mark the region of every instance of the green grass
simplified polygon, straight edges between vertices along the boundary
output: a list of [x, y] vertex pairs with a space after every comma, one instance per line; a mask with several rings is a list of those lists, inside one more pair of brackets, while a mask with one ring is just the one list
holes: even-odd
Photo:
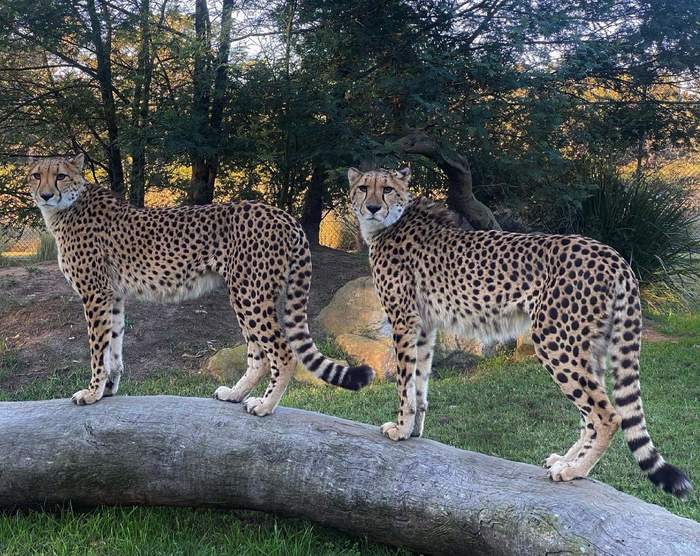
[[206, 555], [233, 554], [237, 555], [284, 556], [328, 555], [397, 554], [396, 550], [379, 546], [295, 519], [283, 519], [256, 512], [176, 509], [170, 508], [104, 508], [94, 511], [82, 512], [67, 510], [57, 513], [29, 512], [16, 514], [0, 518], [0, 552], [3, 556], [35, 554], [67, 555], [90, 554], [123, 556]]
[[34, 255], [9, 255], [0, 253], [0, 268], [5, 267], [23, 266], [24, 265], [29, 264], [35, 261]]
[[[340, 554], [394, 554], [398, 551], [299, 520], [248, 512], [154, 508], [105, 508], [86, 512], [22, 513], [0, 517], [0, 554], [10, 554]], [[564, 398], [544, 370], [534, 362], [512, 363], [503, 356], [481, 363], [468, 377], [452, 369], [440, 369], [440, 379], [433, 379], [425, 436], [448, 444], [518, 461], [539, 464], [548, 453], [565, 451], [576, 439], [578, 416], [572, 404]], [[687, 471], [697, 484], [700, 480], [700, 379], [697, 374], [700, 357], [700, 327], [695, 316], [667, 318], [668, 330], [680, 336], [678, 342], [644, 345], [642, 360], [642, 389], [650, 434], [666, 459]], [[359, 393], [294, 384], [282, 402], [287, 405], [377, 424], [391, 419], [397, 402], [394, 384], [374, 385]], [[684, 503], [654, 488], [643, 476], [619, 434], [591, 476], [618, 489], [664, 507], [677, 514], [700, 521], [700, 499], [696, 490]], [[157, 373], [142, 381], [123, 379], [122, 394], [163, 394], [210, 396], [218, 384], [209, 376], [184, 373]], [[89, 373], [84, 369], [68, 369], [29, 384], [15, 392], [0, 392], [0, 401], [66, 397], [83, 385]]]
[[15, 353], [8, 345], [6, 340], [0, 337], [0, 380], [10, 375], [15, 372], [17, 372], [20, 366]]

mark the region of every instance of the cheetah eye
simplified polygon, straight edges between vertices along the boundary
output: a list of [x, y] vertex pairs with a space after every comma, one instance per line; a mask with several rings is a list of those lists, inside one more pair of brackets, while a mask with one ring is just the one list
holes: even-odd
[[60, 173], [58, 175], [57, 173], [56, 179], [60, 181], [68, 177], [66, 174]]
[[30, 176], [34, 179], [39, 180], [41, 176], [40, 173], [34, 173]]
[[385, 187], [383, 188], [383, 192], [386, 196], [386, 194], [389, 194], [395, 190], [391, 187]]
[[363, 185], [362, 185], [358, 187], [359, 191], [366, 193], [368, 189], [367, 186]]

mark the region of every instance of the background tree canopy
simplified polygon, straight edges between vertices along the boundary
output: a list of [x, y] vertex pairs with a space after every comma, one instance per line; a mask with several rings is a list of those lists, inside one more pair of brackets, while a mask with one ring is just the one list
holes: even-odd
[[150, 191], [174, 191], [173, 202], [201, 203], [256, 196], [300, 216], [313, 243], [323, 214], [344, 202], [346, 168], [412, 163], [417, 186], [435, 196], [446, 196], [455, 210], [474, 216], [449, 172], [461, 163], [478, 198], [491, 207], [507, 207], [534, 228], [553, 231], [580, 230], [580, 211], [603, 181], [607, 183], [621, 172], [640, 177], [667, 161], [693, 155], [700, 127], [700, 4], [695, 0], [515, 0], [426, 1], [254, 0], [5, 0], [0, 7], [0, 154], [4, 160], [1, 216], [6, 223], [35, 218], [17, 166], [25, 156], [85, 152], [94, 179], [108, 184], [138, 207]]

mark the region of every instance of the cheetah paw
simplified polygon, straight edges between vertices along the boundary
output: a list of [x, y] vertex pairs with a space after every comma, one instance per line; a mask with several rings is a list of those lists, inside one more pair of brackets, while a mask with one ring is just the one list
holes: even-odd
[[423, 420], [419, 420], [417, 417], [412, 433], [411, 431], [411, 436], [414, 437], [422, 437], [424, 428], [424, 424]]
[[103, 397], [110, 397], [116, 395], [118, 390], [118, 383], [112, 383], [110, 380], [105, 387], [102, 398]]
[[217, 400], [238, 403], [242, 400], [234, 395], [234, 389], [224, 386], [220, 386], [214, 391], [213, 398]]
[[264, 416], [272, 413], [274, 409], [270, 409], [266, 408], [263, 402], [262, 398], [251, 397], [245, 400], [244, 405], [245, 409], [249, 414], [253, 414], [259, 416]]
[[552, 467], [556, 464], [565, 461], [565, 457], [555, 453], [554, 452], [544, 460], [543, 466], [548, 469]]
[[387, 422], [381, 426], [380, 430], [383, 435], [395, 441], [407, 439], [410, 435], [412, 431], [407, 431], [402, 427], [393, 422]]
[[565, 461], [561, 461], [554, 464], [549, 470], [548, 474], [551, 480], [558, 482], [564, 482], [573, 480], [579, 478], [583, 478], [587, 476], [587, 472], [584, 472], [581, 468], [576, 466], [572, 463], [569, 463]]
[[83, 389], [73, 394], [71, 400], [77, 405], [88, 405], [93, 404], [100, 399], [95, 392], [89, 389]]

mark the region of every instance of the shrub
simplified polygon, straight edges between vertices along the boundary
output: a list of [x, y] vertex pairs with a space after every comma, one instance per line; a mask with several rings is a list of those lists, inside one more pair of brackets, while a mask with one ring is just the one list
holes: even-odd
[[575, 223], [576, 231], [599, 240], [615, 248], [630, 264], [642, 285], [660, 284], [678, 292], [688, 292], [687, 286], [695, 283], [700, 277], [700, 265], [697, 256], [700, 252], [700, 239], [698, 232], [699, 214], [693, 206], [689, 192], [676, 184], [657, 178], [652, 179], [638, 178], [624, 179], [614, 173], [604, 173], [598, 176], [592, 195], [583, 201]]
[[57, 259], [57, 247], [54, 238], [48, 233], [43, 232], [40, 236], [40, 240], [36, 255], [36, 262], [52, 261]]

